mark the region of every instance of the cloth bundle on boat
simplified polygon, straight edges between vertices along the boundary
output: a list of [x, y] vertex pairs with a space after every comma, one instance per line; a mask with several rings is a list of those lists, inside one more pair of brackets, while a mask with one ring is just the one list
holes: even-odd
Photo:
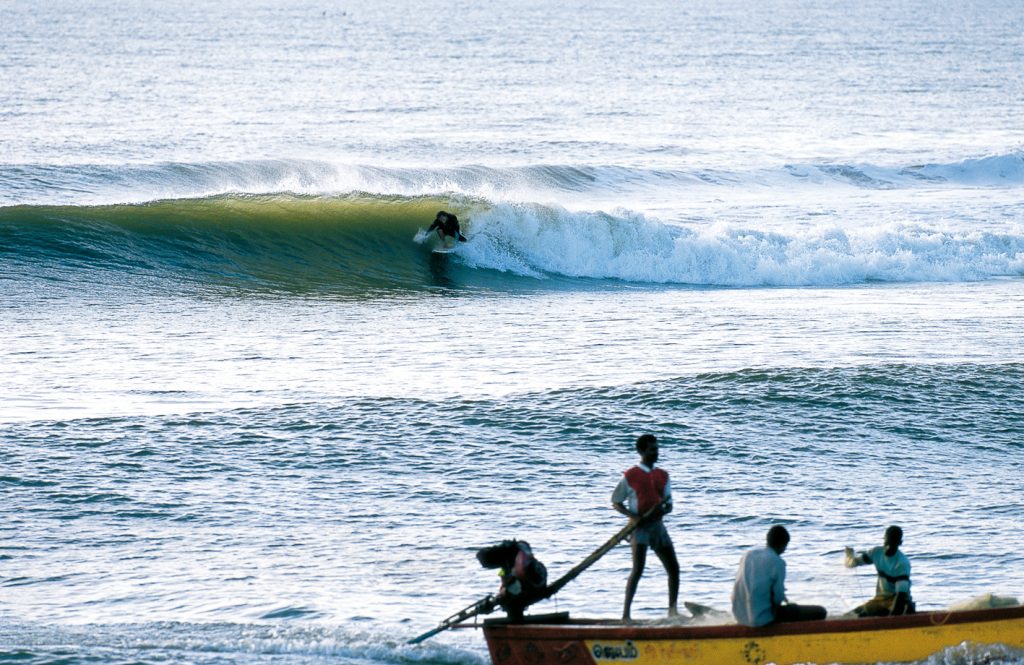
[[547, 597], [547, 570], [543, 563], [536, 559], [528, 542], [514, 539], [503, 541], [496, 545], [480, 549], [475, 556], [484, 568], [498, 569], [501, 580], [501, 587], [497, 595], [499, 604], [512, 619], [521, 618], [526, 607]]

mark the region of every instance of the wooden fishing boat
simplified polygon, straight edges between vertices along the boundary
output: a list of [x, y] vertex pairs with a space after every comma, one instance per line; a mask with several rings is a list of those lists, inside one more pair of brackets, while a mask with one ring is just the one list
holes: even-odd
[[482, 624], [493, 665], [597, 665], [609, 663], [627, 663], [634, 665], [746, 665], [812, 663], [869, 663], [919, 660], [961, 643], [998, 644], [1024, 650], [1024, 605], [994, 609], [929, 612], [897, 617], [829, 620], [781, 624], [761, 629], [735, 625], [698, 626], [649, 623], [624, 624], [616, 620], [570, 620], [568, 613], [528, 616], [520, 624], [504, 619], [490, 619]]
[[[485, 619], [482, 626], [493, 665], [597, 665], [617, 663], [639, 665], [794, 665], [799, 663], [850, 664], [923, 660], [945, 649], [966, 643], [1024, 649], [1024, 605], [926, 612], [886, 618], [847, 618], [787, 623], [757, 629], [739, 625], [703, 625], [669, 622], [624, 622], [612, 620], [570, 619], [568, 612], [522, 616], [526, 603], [516, 609], [521, 619]], [[649, 510], [640, 520], [633, 520], [580, 563], [529, 601], [549, 599], [661, 508], [660, 504]], [[449, 628], [478, 628], [481, 624], [467, 623], [469, 619], [491, 612], [503, 602], [493, 593], [447, 618], [436, 627], [408, 641], [415, 645]], [[691, 603], [683, 603], [696, 617], [716, 614], [713, 609]], [[998, 599], [990, 594], [987, 601], [993, 603]]]

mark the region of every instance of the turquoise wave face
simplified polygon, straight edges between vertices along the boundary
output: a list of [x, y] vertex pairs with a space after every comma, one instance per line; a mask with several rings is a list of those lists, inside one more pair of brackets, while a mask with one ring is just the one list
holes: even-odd
[[23, 206], [0, 208], [0, 234], [5, 276], [10, 279], [39, 279], [69, 283], [85, 280], [97, 282], [118, 282], [136, 277], [186, 285], [300, 291], [372, 292], [378, 289], [423, 289], [454, 279], [455, 257], [431, 252], [438, 240], [424, 233], [437, 211], [450, 205], [441, 199], [361, 196], [338, 198], [287, 196], [227, 196], [202, 199], [163, 201], [140, 205], [82, 206]]

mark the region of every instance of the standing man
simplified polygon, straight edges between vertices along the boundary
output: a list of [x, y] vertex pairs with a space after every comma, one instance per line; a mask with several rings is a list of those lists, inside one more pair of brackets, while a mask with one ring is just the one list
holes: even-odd
[[668, 575], [669, 604], [668, 616], [678, 616], [677, 606], [679, 585], [679, 566], [674, 547], [662, 520], [663, 515], [672, 511], [671, 492], [668, 473], [662, 469], [654, 467], [659, 455], [657, 437], [645, 433], [636, 440], [636, 449], [640, 456], [640, 462], [625, 472], [611, 495], [613, 508], [633, 521], [638, 520], [653, 508], [655, 512], [640, 524], [633, 533], [631, 542], [632, 554], [632, 568], [626, 587], [622, 620], [630, 620], [631, 605], [640, 579], [644, 571], [648, 548], [652, 549], [661, 561]]
[[851, 547], [845, 547], [845, 565], [850, 568], [866, 564], [874, 564], [877, 574], [876, 596], [870, 600], [851, 611], [861, 617], [909, 614], [915, 612], [915, 605], [910, 596], [910, 576], [911, 568], [909, 560], [899, 548], [903, 540], [903, 530], [898, 526], [889, 526], [884, 533], [884, 544], [855, 555]]
[[803, 606], [789, 603], [785, 593], [786, 562], [780, 556], [786, 550], [790, 537], [788, 532], [781, 524], [770, 527], [767, 534], [765, 547], [752, 549], [744, 554], [739, 565], [732, 597], [733, 613], [738, 622], [746, 626], [757, 627], [785, 621], [819, 620], [825, 618], [827, 613], [824, 607], [807, 605]]

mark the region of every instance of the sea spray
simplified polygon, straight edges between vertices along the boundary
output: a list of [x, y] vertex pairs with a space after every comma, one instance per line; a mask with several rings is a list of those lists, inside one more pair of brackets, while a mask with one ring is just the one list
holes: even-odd
[[631, 282], [712, 286], [827, 286], [868, 282], [967, 281], [1024, 274], [1024, 228], [1008, 234], [933, 229], [918, 225], [896, 224], [845, 230], [825, 223], [816, 228], [769, 232], [737, 224], [671, 225], [634, 213], [576, 213], [550, 206], [504, 204], [473, 218], [474, 242], [464, 252], [466, 263], [475, 267], [506, 271], [529, 276], [559, 276]]

